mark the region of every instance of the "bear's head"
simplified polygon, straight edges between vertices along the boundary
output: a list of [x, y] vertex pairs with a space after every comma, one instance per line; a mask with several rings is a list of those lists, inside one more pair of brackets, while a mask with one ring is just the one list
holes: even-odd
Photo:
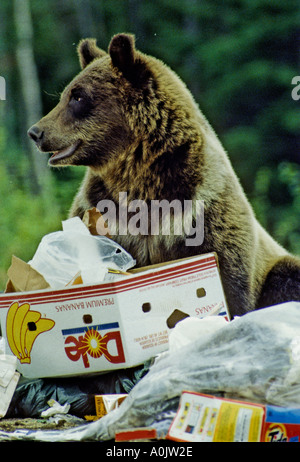
[[189, 128], [190, 133], [191, 120], [195, 115], [195, 103], [189, 92], [179, 78], [165, 65], [160, 61], [136, 50], [134, 36], [129, 34], [118, 34], [112, 38], [107, 52], [97, 47], [95, 39], [83, 39], [78, 46], [79, 59], [82, 70], [65, 88], [56, 107], [28, 130], [28, 135], [34, 140], [40, 151], [53, 153], [49, 160], [50, 166], [85, 165], [99, 169], [108, 163], [114, 162], [121, 152], [128, 157], [133, 152], [141, 158], [150, 154], [155, 157], [161, 152], [175, 148], [184, 142], [185, 123]]

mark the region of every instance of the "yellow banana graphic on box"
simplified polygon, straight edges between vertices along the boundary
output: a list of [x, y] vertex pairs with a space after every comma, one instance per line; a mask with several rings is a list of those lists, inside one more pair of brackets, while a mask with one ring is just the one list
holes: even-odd
[[53, 328], [55, 323], [52, 319], [41, 318], [41, 314], [36, 311], [30, 311], [30, 305], [27, 303], [20, 304], [18, 302], [14, 302], [10, 307], [7, 314], [6, 323], [6, 335], [8, 343], [14, 355], [19, 359], [21, 363], [30, 363], [31, 359], [30, 355], [33, 345], [38, 335]]

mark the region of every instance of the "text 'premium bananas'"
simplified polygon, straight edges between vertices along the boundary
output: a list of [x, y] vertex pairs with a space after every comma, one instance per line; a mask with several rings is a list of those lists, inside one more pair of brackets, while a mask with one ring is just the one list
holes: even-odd
[[41, 314], [36, 311], [30, 311], [30, 305], [27, 303], [20, 304], [18, 302], [14, 302], [10, 307], [8, 311], [6, 323], [6, 334], [8, 343], [14, 355], [19, 359], [21, 363], [30, 363], [31, 361], [30, 355], [34, 342], [39, 334], [48, 331], [54, 327], [55, 323], [52, 319], [41, 318]]

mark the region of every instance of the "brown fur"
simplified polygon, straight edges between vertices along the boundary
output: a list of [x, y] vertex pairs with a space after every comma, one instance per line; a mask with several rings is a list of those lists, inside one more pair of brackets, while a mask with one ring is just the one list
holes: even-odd
[[223, 148], [213, 130], [199, 109], [190, 93], [178, 76], [162, 62], [135, 49], [134, 37], [127, 34], [117, 34], [110, 43], [108, 53], [99, 49], [94, 39], [86, 39], [80, 42], [78, 50], [82, 70], [65, 89], [57, 106], [29, 130], [29, 134], [36, 142], [40, 150], [47, 152], [61, 151], [72, 146], [66, 154], [52, 156], [49, 161], [51, 166], [76, 165], [88, 165], [86, 175], [73, 203], [70, 216], [82, 216], [86, 209], [96, 206], [101, 199], [112, 199], [118, 206], [119, 192], [124, 191], [128, 193], [128, 200], [141, 199], [147, 203], [151, 200], [203, 200], [205, 205], [204, 226], [204, 242], [199, 247], [185, 246], [184, 236], [119, 235], [112, 236], [131, 253], [139, 266], [161, 262], [212, 251], [217, 252], [226, 296], [232, 315], [241, 314], [259, 307], [292, 299], [300, 301], [300, 261], [276, 243], [258, 223]]

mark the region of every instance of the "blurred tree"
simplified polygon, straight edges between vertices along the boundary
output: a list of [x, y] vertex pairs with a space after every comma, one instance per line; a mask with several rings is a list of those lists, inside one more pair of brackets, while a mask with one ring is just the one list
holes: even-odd
[[[16, 53], [18, 68], [22, 90], [25, 113], [25, 126], [29, 127], [40, 119], [42, 115], [42, 110], [40, 94], [41, 94], [38, 76], [34, 58], [33, 45], [33, 30], [31, 18], [29, 0], [14, 0], [14, 14], [16, 34], [17, 38], [16, 43]], [[45, 156], [39, 154], [33, 143], [30, 143], [28, 150], [30, 165], [27, 175], [31, 178], [32, 192], [41, 195], [47, 203], [51, 190], [50, 173], [47, 168], [47, 160]], [[53, 207], [53, 199], [51, 202]]]

